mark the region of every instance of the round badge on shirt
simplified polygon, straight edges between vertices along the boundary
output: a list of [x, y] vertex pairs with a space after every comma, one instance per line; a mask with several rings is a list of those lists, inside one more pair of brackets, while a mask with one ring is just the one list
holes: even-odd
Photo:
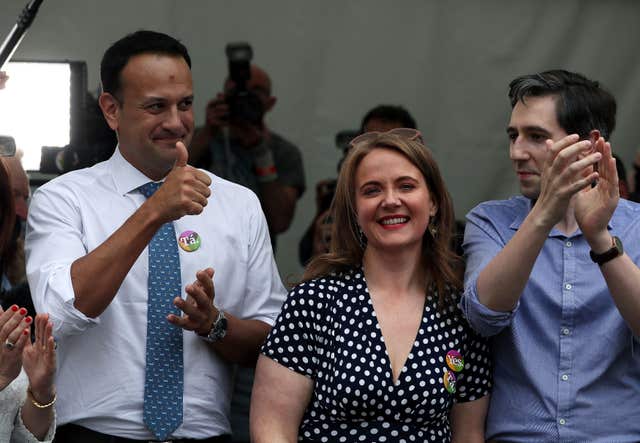
[[178, 240], [179, 245], [184, 251], [189, 252], [193, 252], [200, 248], [201, 244], [201, 239], [198, 233], [194, 231], [188, 230], [181, 233]]
[[464, 368], [464, 359], [462, 355], [456, 350], [450, 350], [446, 356], [446, 361], [447, 365], [452, 371], [459, 372]]
[[443, 383], [446, 389], [449, 393], [454, 394], [456, 391], [456, 379], [455, 375], [451, 372], [445, 369], [443, 379]]

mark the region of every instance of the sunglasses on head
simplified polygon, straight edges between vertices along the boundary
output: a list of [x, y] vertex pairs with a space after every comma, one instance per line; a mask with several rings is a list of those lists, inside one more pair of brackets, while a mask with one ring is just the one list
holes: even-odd
[[421, 143], [424, 143], [422, 137], [421, 133], [417, 129], [407, 128], [395, 128], [386, 132], [382, 132], [374, 131], [364, 133], [356, 137], [349, 143], [351, 147], [353, 147], [360, 143], [373, 140], [383, 134], [387, 134], [396, 135], [400, 137], [405, 138], [412, 141], [417, 140]]

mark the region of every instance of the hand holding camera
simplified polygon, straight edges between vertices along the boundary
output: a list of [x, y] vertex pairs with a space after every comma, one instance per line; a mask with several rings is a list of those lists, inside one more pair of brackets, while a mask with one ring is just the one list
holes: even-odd
[[206, 109], [206, 129], [209, 131], [210, 135], [216, 135], [222, 128], [228, 124], [228, 115], [229, 109], [226, 103], [224, 94], [218, 93], [216, 97], [208, 102]]
[[268, 131], [262, 121], [258, 122], [254, 122], [231, 118], [230, 113], [230, 108], [225, 94], [220, 93], [207, 104], [206, 113], [206, 125], [207, 135], [210, 137], [217, 135], [223, 128], [228, 127], [230, 132], [229, 135], [236, 140], [243, 146], [249, 148], [253, 148], [269, 137]]
[[270, 139], [270, 134], [264, 123], [264, 114], [275, 102], [275, 98], [270, 96], [270, 81], [264, 72], [250, 64], [252, 57], [252, 50], [250, 45], [246, 43], [232, 43], [227, 45], [226, 50], [229, 67], [229, 73], [224, 86], [224, 91], [208, 102], [205, 114], [205, 125], [195, 132], [192, 142], [189, 148], [192, 159], [197, 163], [200, 159], [205, 158], [209, 145], [214, 138], [222, 136], [225, 144], [232, 143], [237, 146], [250, 150], [256, 155], [260, 154], [260, 148]]
[[231, 43], [226, 46], [226, 52], [229, 68], [229, 77], [225, 87], [225, 94], [217, 97], [217, 102], [211, 112], [212, 120], [214, 124], [221, 119], [229, 125], [231, 137], [237, 139], [241, 145], [247, 148], [252, 148], [260, 144], [268, 136], [268, 132], [264, 124], [263, 120], [266, 109], [262, 99], [257, 91], [249, 84], [252, 77], [252, 70], [250, 62], [253, 56], [252, 48], [248, 43], [242, 42], [240, 43]]

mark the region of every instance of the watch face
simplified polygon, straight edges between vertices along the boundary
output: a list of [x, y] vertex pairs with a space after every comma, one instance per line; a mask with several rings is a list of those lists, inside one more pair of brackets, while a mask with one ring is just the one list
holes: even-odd
[[214, 334], [219, 337], [223, 337], [226, 332], [227, 326], [227, 322], [226, 318], [221, 318], [216, 323], [214, 327]]
[[227, 320], [221, 310], [217, 319], [214, 323], [213, 328], [208, 336], [214, 340], [219, 340], [225, 337], [227, 328]]
[[590, 250], [590, 256], [592, 260], [599, 265], [601, 265], [623, 254], [623, 248], [621, 240], [617, 236], [613, 236], [613, 243], [612, 247], [608, 250], [600, 254], [597, 254]]
[[615, 247], [618, 251], [619, 255], [622, 255], [623, 253], [624, 252], [622, 243], [620, 239], [616, 236], [613, 237]]
[[227, 320], [222, 311], [219, 311], [219, 315], [214, 322], [209, 333], [205, 336], [199, 336], [204, 340], [210, 343], [220, 340], [225, 337], [227, 329]]

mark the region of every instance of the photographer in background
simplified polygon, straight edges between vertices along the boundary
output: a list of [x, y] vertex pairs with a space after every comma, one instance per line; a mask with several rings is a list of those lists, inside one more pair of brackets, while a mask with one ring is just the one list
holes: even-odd
[[297, 200], [305, 191], [305, 179], [300, 149], [268, 128], [265, 122], [265, 114], [274, 107], [277, 98], [272, 95], [271, 81], [267, 73], [256, 65], [250, 65], [251, 49], [247, 44], [227, 45], [230, 73], [224, 85], [224, 93], [220, 93], [207, 104], [205, 126], [197, 128], [189, 150], [189, 159], [194, 166], [207, 169], [221, 177], [250, 188], [258, 195], [267, 220], [274, 248], [276, 235], [287, 230], [293, 218]]
[[[229, 76], [224, 83], [224, 91], [208, 103], [206, 110], [206, 122], [203, 127], [197, 128], [189, 148], [189, 161], [194, 166], [208, 170], [221, 177], [249, 188], [257, 194], [266, 217], [273, 245], [275, 251], [276, 235], [287, 230], [292, 220], [297, 200], [305, 191], [305, 179], [300, 150], [294, 145], [268, 128], [265, 122], [265, 114], [273, 108], [277, 99], [272, 94], [271, 80], [264, 70], [250, 63], [252, 52], [248, 44], [228, 44], [226, 51], [229, 62]], [[231, 407], [231, 423], [234, 442], [249, 442], [249, 405], [253, 381], [253, 369], [237, 368]]]

